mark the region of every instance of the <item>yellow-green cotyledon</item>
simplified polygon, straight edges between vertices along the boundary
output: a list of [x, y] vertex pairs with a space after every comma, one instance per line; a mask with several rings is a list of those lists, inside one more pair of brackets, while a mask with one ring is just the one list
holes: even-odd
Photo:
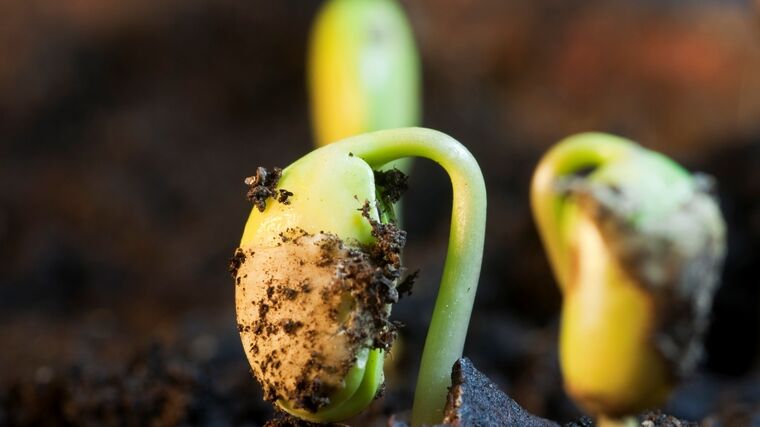
[[453, 193], [452, 223], [448, 254], [422, 358], [415, 402], [416, 424], [441, 422], [452, 365], [461, 355], [479, 276], [485, 229], [486, 195], [482, 175], [475, 159], [460, 143], [438, 131], [419, 128], [401, 128], [359, 135], [316, 149], [281, 171], [258, 168], [256, 175], [246, 180], [254, 206], [230, 266], [236, 283], [236, 312], [241, 339], [253, 372], [262, 385], [266, 399], [275, 402], [280, 409], [311, 422], [332, 422], [345, 420], [369, 406], [383, 381], [383, 355], [394, 337], [394, 324], [389, 319], [390, 305], [398, 300], [397, 284], [403, 270], [398, 256], [407, 236], [393, 224], [389, 204], [397, 198], [398, 189], [386, 186], [399, 180], [377, 180], [377, 169], [389, 162], [408, 157], [424, 157], [439, 163], [451, 177]]
[[318, 14], [310, 37], [308, 73], [312, 120], [317, 145], [322, 146], [344, 138], [369, 131], [418, 125], [420, 111], [419, 90], [419, 60], [412, 32], [403, 10], [396, 0], [328, 0]]
[[668, 158], [625, 139], [602, 133], [585, 133], [566, 138], [546, 153], [535, 171], [531, 191], [533, 213], [563, 296], [560, 336], [560, 360], [566, 389], [579, 405], [602, 420], [613, 420], [662, 404], [677, 380], [692, 371], [701, 351], [701, 338], [706, 326], [725, 251], [725, 226], [718, 205], [710, 192], [711, 180], [703, 175], [692, 175]]

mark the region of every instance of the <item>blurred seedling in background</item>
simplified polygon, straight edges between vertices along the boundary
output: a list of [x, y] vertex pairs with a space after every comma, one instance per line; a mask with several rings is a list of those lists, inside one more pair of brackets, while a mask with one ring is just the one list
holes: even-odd
[[706, 328], [725, 253], [725, 225], [717, 203], [711, 192], [712, 180], [707, 176], [689, 173], [670, 159], [622, 138], [600, 133], [587, 133], [570, 137], [557, 144], [540, 161], [532, 180], [531, 199], [534, 216], [563, 296], [560, 336], [560, 361], [567, 393], [586, 411], [598, 417], [600, 425], [622, 425], [633, 422], [628, 416], [664, 403], [675, 384], [694, 370], [702, 350], [702, 338]]
[[[328, 0], [322, 7], [316, 19], [311, 33], [308, 57], [308, 84], [314, 137], [318, 147], [358, 134], [378, 130], [419, 125], [420, 109], [420, 61], [410, 24], [401, 6], [394, 0]], [[402, 160], [392, 164], [408, 174], [409, 168], [408, 161]]]

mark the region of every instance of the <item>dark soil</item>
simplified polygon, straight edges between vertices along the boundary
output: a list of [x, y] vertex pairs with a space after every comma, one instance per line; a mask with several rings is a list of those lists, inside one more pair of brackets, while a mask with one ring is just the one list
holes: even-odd
[[449, 392], [444, 413], [444, 424], [448, 424], [454, 427], [495, 426], [552, 427], [560, 427], [555, 422], [540, 418], [526, 411], [504, 393], [490, 380], [473, 366], [472, 362], [466, 358], [462, 358], [455, 363], [452, 372], [452, 386]]
[[225, 368], [183, 356], [174, 349], [167, 349], [160, 345], [155, 344], [135, 354], [125, 355], [126, 364], [114, 367], [73, 365], [64, 372], [57, 372], [49, 368], [38, 372], [33, 380], [9, 383], [0, 396], [0, 425], [32, 425], [47, 426], [66, 425], [101, 426], [144, 425], [147, 419], [155, 426], [195, 425], [230, 425], [243, 423], [247, 420], [270, 417], [271, 411], [268, 404], [264, 404], [256, 387], [237, 381], [231, 382], [240, 366]]
[[289, 204], [288, 198], [294, 194], [286, 189], [276, 189], [277, 185], [282, 175], [282, 169], [275, 167], [271, 171], [263, 167], [258, 167], [255, 175], [244, 178], [244, 182], [249, 188], [246, 196], [260, 212], [265, 211], [267, 200], [271, 198], [283, 204]]
[[380, 187], [382, 195], [386, 204], [392, 204], [398, 202], [406, 191], [408, 190], [408, 176], [395, 167], [391, 169], [382, 171], [375, 170], [374, 173], [375, 185]]

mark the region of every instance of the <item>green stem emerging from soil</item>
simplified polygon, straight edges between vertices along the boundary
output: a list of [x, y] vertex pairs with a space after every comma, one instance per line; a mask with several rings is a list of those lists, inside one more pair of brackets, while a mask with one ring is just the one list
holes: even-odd
[[375, 132], [351, 138], [334, 145], [350, 152], [366, 161], [371, 167], [377, 168], [393, 160], [405, 157], [423, 157], [434, 161], [443, 167], [451, 178], [453, 197], [451, 231], [445, 265], [423, 352], [413, 406], [412, 425], [441, 423], [452, 366], [462, 353], [479, 278], [485, 234], [486, 208], [486, 191], [482, 174], [476, 161], [469, 151], [454, 139], [438, 131], [420, 128], [403, 128]]

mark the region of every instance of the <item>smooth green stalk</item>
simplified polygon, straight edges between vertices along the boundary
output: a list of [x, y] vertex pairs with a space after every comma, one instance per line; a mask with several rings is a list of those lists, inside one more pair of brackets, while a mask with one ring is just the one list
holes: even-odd
[[457, 359], [461, 357], [479, 278], [485, 234], [486, 208], [486, 191], [482, 174], [476, 161], [469, 151], [454, 139], [440, 132], [419, 128], [400, 129], [380, 131], [347, 139], [337, 145], [342, 149], [346, 149], [376, 168], [401, 157], [423, 157], [434, 161], [443, 167], [451, 179], [453, 194], [453, 202], [450, 239], [441, 283], [427, 335], [415, 393], [412, 421], [413, 426], [439, 423], [443, 417], [443, 409], [450, 381], [451, 368]]

